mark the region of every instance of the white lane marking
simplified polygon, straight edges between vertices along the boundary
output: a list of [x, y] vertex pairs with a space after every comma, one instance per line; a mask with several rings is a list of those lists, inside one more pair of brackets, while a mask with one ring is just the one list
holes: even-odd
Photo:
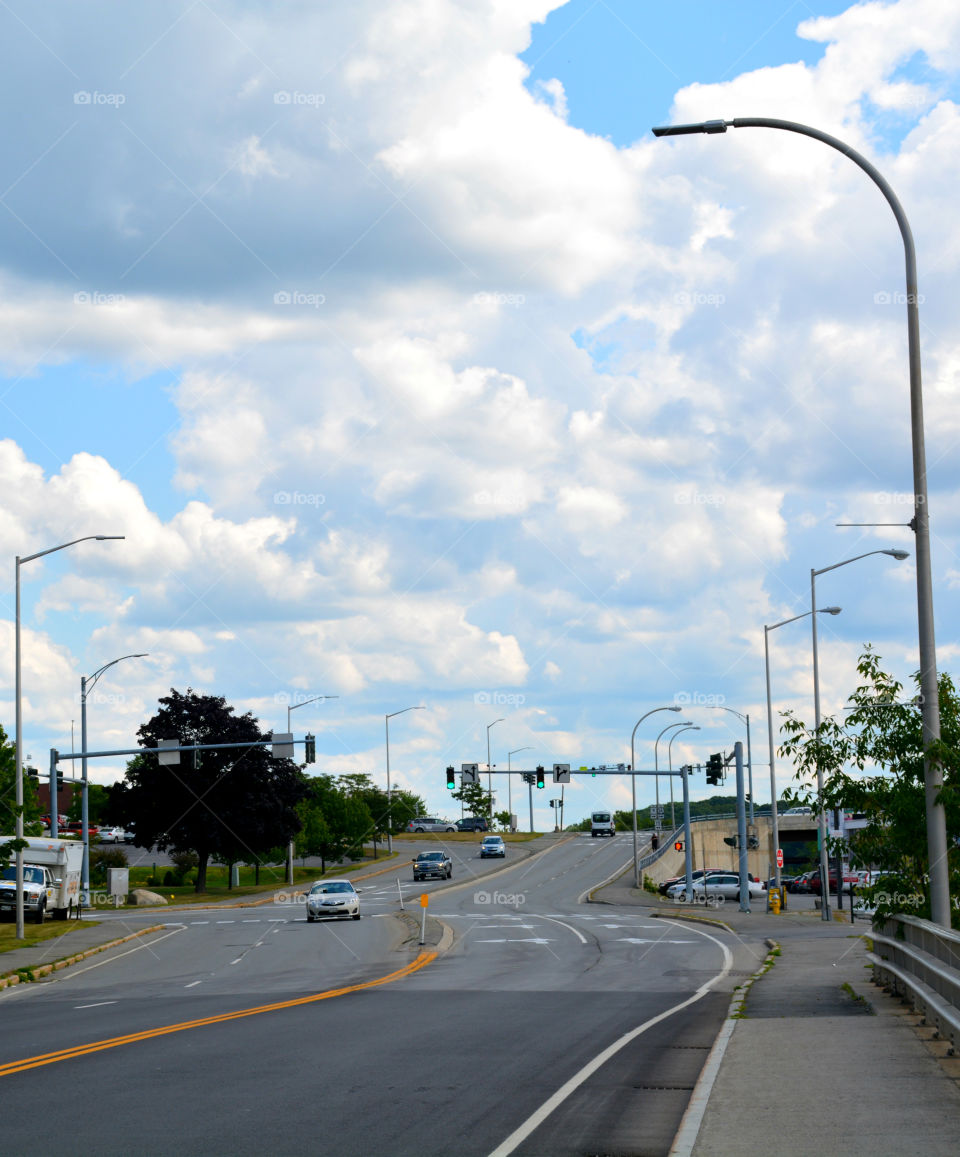
[[244, 919], [240, 922], [247, 923], [258, 923], [263, 922], [258, 918], [256, 919]]
[[583, 936], [579, 930], [561, 920], [552, 917], [542, 916], [537, 918], [548, 920], [565, 928], [576, 936], [582, 944], [586, 945], [588, 943], [587, 938]]
[[218, 924], [231, 924], [237, 922], [232, 919], [230, 920], [219, 920], [215, 922]]
[[695, 928], [690, 930], [715, 943], [723, 952], [723, 968], [712, 978], [703, 984], [692, 996], [625, 1033], [588, 1062], [551, 1096], [491, 1153], [489, 1157], [508, 1157], [525, 1140], [565, 1101], [608, 1060], [647, 1030], [678, 1012], [702, 999], [715, 983], [723, 979], [729, 971], [732, 964], [732, 954], [726, 945], [707, 932]]
[[107, 1005], [111, 1005], [119, 1002], [114, 1000], [106, 1001], [76, 1006], [75, 1009], [85, 1009], [105, 1006]]
[[523, 929], [532, 930], [534, 926], [529, 924], [501, 924], [499, 925], [476, 925], [477, 930]]
[[242, 959], [242, 957], [238, 957], [230, 962], [231, 965], [236, 965], [240, 963]]
[[634, 944], [683, 944], [696, 943], [692, 940], [668, 940], [661, 938], [648, 939], [642, 938], [622, 937], [624, 938], [617, 938], [615, 942], [624, 942]]
[[473, 943], [492, 943], [496, 944], [513, 943], [524, 943], [547, 944], [554, 941], [548, 939], [535, 937], [528, 938], [511, 938], [489, 939], [474, 939]]
[[198, 925], [207, 925], [211, 922], [208, 920], [201, 921], [190, 921], [191, 926]]
[[199, 979], [198, 981], [192, 982], [183, 986], [186, 988], [190, 988], [198, 985], [202, 982]]

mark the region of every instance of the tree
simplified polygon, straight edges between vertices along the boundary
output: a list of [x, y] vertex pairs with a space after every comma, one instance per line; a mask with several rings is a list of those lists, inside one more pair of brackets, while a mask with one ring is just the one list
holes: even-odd
[[494, 813], [494, 819], [498, 822], [501, 831], [510, 832], [510, 826], [511, 814], [509, 810]]
[[[160, 766], [156, 754], [139, 755], [129, 762], [122, 788], [111, 793], [110, 807], [116, 809], [123, 824], [133, 824], [141, 844], [154, 843], [163, 850], [194, 851], [198, 858], [196, 892], [205, 891], [207, 866], [211, 856], [223, 862], [254, 861], [274, 847], [286, 844], [300, 828], [297, 805], [308, 792], [299, 769], [289, 760], [273, 758], [268, 747], [259, 745], [245, 748], [226, 748], [195, 753], [183, 752], [179, 765]], [[222, 697], [197, 694], [189, 687], [185, 694], [172, 689], [169, 696], [160, 700], [159, 711], [137, 731], [144, 747], [158, 747], [159, 740], [177, 738], [181, 744], [254, 742], [265, 738], [251, 712], [238, 716]]]
[[[14, 835], [16, 822], [16, 744], [8, 738], [4, 728], [0, 725], [0, 834]], [[42, 826], [39, 819], [41, 812], [38, 800], [36, 781], [28, 775], [26, 767], [23, 767], [23, 810], [24, 834], [30, 836], [38, 836], [42, 834]]]
[[[108, 788], [98, 784], [88, 783], [88, 823], [99, 826], [105, 826], [105, 815], [109, 800], [109, 793]], [[72, 822], [81, 822], [82, 816], [82, 790], [77, 790], [72, 799], [67, 814], [67, 819]]]
[[[877, 868], [892, 874], [882, 888], [874, 890], [878, 918], [896, 910], [904, 897], [923, 896], [923, 903], [909, 909], [912, 914], [930, 918], [927, 856], [921, 715], [916, 703], [903, 703], [903, 686], [881, 669], [879, 656], [868, 646], [857, 664], [862, 681], [847, 701], [852, 707], [842, 722], [827, 717], [818, 729], [810, 729], [790, 712], [785, 712], [783, 754], [794, 760], [798, 779], [809, 783], [819, 765], [824, 777], [824, 806], [862, 813], [868, 818], [864, 829], [850, 834], [849, 853], [854, 867]], [[949, 675], [941, 672], [938, 683], [942, 735], [935, 752], [942, 764], [944, 785], [939, 797], [946, 814], [951, 892], [955, 892], [960, 881], [957, 840], [960, 829], [960, 698]], [[799, 801], [817, 809], [815, 794]]]
[[478, 782], [472, 783], [462, 783], [459, 789], [451, 793], [452, 798], [463, 804], [471, 815], [486, 817], [490, 815], [492, 803], [492, 794]]

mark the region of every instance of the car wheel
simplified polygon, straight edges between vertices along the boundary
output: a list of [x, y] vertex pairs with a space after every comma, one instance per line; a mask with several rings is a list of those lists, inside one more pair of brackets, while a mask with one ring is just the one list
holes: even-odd
[[314, 922], [315, 918], [314, 916], [308, 913], [306, 918], [307, 922]]
[[34, 917], [34, 923], [43, 925], [45, 909], [45, 903], [41, 903]]
[[448, 870], [446, 874], [446, 878], [448, 879], [452, 878], [452, 868]]

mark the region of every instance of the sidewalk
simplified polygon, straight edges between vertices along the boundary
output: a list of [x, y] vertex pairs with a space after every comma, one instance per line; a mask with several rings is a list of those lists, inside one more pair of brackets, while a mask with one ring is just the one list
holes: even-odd
[[716, 911], [679, 909], [633, 889], [629, 882], [616, 881], [596, 895], [596, 900], [640, 905], [665, 917], [720, 920], [757, 954], [761, 966], [767, 938], [781, 949], [771, 968], [751, 984], [738, 1017], [727, 1022], [703, 1070], [670, 1157], [726, 1157], [771, 1152], [778, 1156], [882, 1157], [915, 1152], [928, 1157], [954, 1157], [960, 1150], [960, 1060], [939, 1061], [921, 1038], [930, 1030], [917, 1030], [918, 1018], [905, 1006], [872, 984], [862, 936], [869, 935], [870, 924], [821, 920], [819, 912], [789, 912], [777, 917], [766, 913], [761, 903], [748, 915], [731, 903]]

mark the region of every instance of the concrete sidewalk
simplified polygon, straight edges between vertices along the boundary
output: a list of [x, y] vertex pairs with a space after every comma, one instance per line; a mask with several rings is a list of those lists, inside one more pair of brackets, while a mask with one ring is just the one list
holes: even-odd
[[883, 1157], [916, 1152], [928, 1157], [953, 1157], [960, 1152], [960, 1059], [946, 1059], [947, 1045], [923, 1041], [933, 1035], [909, 1008], [874, 985], [865, 953], [870, 924], [822, 920], [819, 912], [793, 910], [777, 917], [767, 913], [761, 900], [748, 915], [732, 903], [715, 910], [682, 908], [635, 889], [621, 878], [594, 895], [594, 901], [643, 906], [654, 916], [723, 922], [761, 964], [770, 943], [779, 946], [771, 967], [749, 985], [742, 1006], [738, 1000], [707, 1061], [670, 1157], [730, 1157], [754, 1153], [775, 1153], [779, 1157]]

